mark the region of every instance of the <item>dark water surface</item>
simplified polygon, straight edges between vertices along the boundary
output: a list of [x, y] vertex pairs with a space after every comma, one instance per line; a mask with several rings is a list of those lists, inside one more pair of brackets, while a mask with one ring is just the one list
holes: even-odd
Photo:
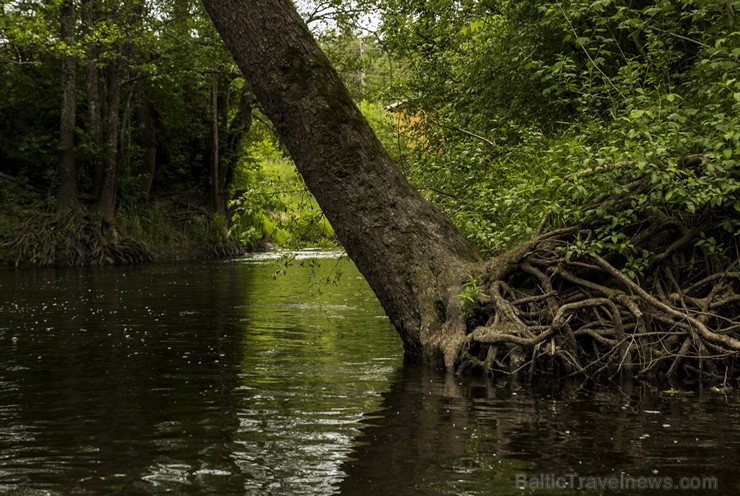
[[[338, 261], [322, 258], [320, 267], [300, 255], [283, 276], [272, 278], [279, 265], [264, 257], [231, 261], [97, 269], [0, 272], [0, 495], [234, 495], [353, 494], [384, 495], [437, 494], [505, 495], [524, 494], [740, 494], [740, 401], [736, 393], [705, 391], [692, 395], [672, 394], [640, 385], [589, 388], [556, 384], [532, 388], [513, 383], [454, 377], [422, 367], [403, 367], [400, 342], [368, 287], [351, 264], [343, 261], [340, 285], [317, 288]], [[625, 490], [596, 489], [599, 484], [616, 484]], [[659, 484], [660, 490], [637, 489], [640, 484]], [[706, 487], [679, 491], [679, 484]], [[564, 484], [582, 484], [582, 492]]]

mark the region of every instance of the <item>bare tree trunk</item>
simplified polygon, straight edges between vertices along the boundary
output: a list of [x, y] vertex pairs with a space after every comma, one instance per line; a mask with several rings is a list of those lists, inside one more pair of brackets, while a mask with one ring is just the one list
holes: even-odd
[[141, 102], [137, 111], [139, 120], [143, 127], [142, 147], [144, 148], [143, 166], [140, 173], [139, 186], [139, 191], [142, 198], [148, 199], [150, 194], [156, 169], [157, 145], [156, 128], [152, 111], [147, 100], [146, 92], [142, 84], [141, 93]]
[[226, 196], [226, 192], [224, 189], [224, 180], [228, 166], [229, 142], [229, 115], [231, 111], [231, 97], [230, 92], [233, 79], [231, 76], [219, 75], [217, 87], [218, 122], [219, 154], [219, 168], [218, 172], [219, 182], [219, 196], [221, 203], [225, 204]]
[[[250, 130], [252, 126], [252, 113], [255, 103], [253, 92], [245, 85], [242, 91], [236, 113], [228, 127], [225, 153], [222, 153], [222, 160], [226, 166], [224, 175], [222, 191], [223, 193], [223, 200], [227, 200], [230, 196], [233, 184], [240, 143], [242, 139]], [[224, 211], [228, 212], [227, 207]]]
[[451, 368], [466, 336], [457, 294], [471, 263], [479, 258], [477, 252], [448, 219], [435, 209], [412, 188], [393, 162], [352, 100], [347, 90], [288, 0], [204, 0], [206, 8], [292, 157], [309, 188], [316, 198], [348, 253], [368, 281], [403, 340], [407, 355], [431, 360], [443, 358]]
[[89, 122], [90, 132], [94, 146], [94, 152], [92, 162], [92, 194], [96, 202], [99, 201], [102, 188], [105, 167], [103, 156], [105, 146], [105, 142], [103, 129], [102, 106], [100, 91], [100, 74], [94, 54], [90, 52], [86, 65], [86, 84]]
[[218, 75], [214, 73], [211, 77], [211, 87], [210, 91], [211, 101], [211, 152], [209, 174], [209, 186], [210, 208], [213, 213], [221, 213], [222, 207], [219, 192], [220, 188], [219, 169], [219, 100], [218, 95], [219, 83], [219, 79]]
[[[60, 147], [58, 169], [60, 183], [56, 194], [57, 210], [75, 208], [77, 201], [75, 151], [76, 104], [76, 60], [74, 55], [64, 55], [62, 63], [62, 93], [60, 135]], [[61, 40], [69, 44], [74, 43], [75, 33], [75, 10], [73, 0], [64, 0], [61, 11]]]
[[[98, 49], [94, 42], [87, 48], [86, 59], [86, 90], [89, 125], [89, 132], [92, 138], [93, 146], [92, 171], [92, 194], [95, 202], [99, 202], [104, 173], [104, 161], [102, 155], [104, 151], [105, 143], [103, 132], [103, 114], [100, 83], [100, 72], [97, 59]], [[89, 34], [93, 28], [95, 20], [94, 8], [91, 0], [83, 0], [81, 9], [82, 27]]]
[[131, 173], [130, 168], [131, 146], [131, 134], [132, 116], [131, 105], [136, 84], [127, 84], [126, 88], [124, 101], [119, 119], [120, 119], [118, 143], [117, 164], [116, 168], [117, 172], [117, 177], [129, 177]]
[[97, 210], [103, 216], [104, 227], [113, 228], [115, 224], [115, 207], [117, 187], [117, 158], [118, 148], [120, 97], [123, 76], [121, 61], [115, 61], [110, 63], [106, 69], [106, 83], [107, 93], [104, 131], [105, 145], [103, 158], [104, 170], [99, 200], [97, 204]]

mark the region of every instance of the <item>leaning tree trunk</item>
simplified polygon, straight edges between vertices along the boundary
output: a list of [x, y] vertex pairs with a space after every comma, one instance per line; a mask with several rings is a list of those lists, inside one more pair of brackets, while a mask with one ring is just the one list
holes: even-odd
[[478, 258], [477, 252], [449, 221], [409, 185], [353, 102], [346, 88], [288, 0], [204, 0], [207, 10], [295, 162], [308, 187], [314, 195], [347, 252], [367, 280], [404, 341], [405, 350], [410, 357], [444, 358], [447, 366], [452, 366], [465, 337], [464, 322], [459, 313], [456, 297], [468, 263]]

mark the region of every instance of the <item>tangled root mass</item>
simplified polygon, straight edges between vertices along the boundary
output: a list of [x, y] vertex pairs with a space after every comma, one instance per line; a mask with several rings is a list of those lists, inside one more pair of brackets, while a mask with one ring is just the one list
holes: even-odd
[[[655, 212], [640, 219], [629, 234], [634, 248], [649, 251], [648, 262], [639, 275], [630, 277], [623, 270], [627, 260], [619, 254], [586, 255], [573, 253], [574, 244], [592, 236], [593, 230], [582, 226], [563, 229], [541, 236], [510, 256], [505, 269], [494, 274], [481, 272], [478, 296], [468, 314], [466, 339], [457, 364], [457, 370], [498, 374], [598, 377], [626, 374], [645, 377], [709, 378], [724, 381], [740, 378], [740, 267], [737, 235], [720, 227], [721, 220], [734, 212], [715, 212], [685, 216]], [[720, 241], [721, 250], [701, 242], [711, 237]]]
[[145, 263], [151, 261], [151, 255], [143, 244], [129, 237], [121, 236], [113, 226], [108, 226], [95, 216], [71, 213], [62, 215], [49, 213], [31, 216], [26, 220], [16, 236], [6, 244], [16, 255], [15, 266], [45, 267], [66, 266], [72, 267], [135, 264]]

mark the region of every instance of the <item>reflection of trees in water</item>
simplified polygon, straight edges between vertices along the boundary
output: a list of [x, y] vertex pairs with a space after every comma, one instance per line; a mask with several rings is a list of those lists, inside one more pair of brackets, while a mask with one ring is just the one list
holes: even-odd
[[[155, 494], [170, 489], [179, 494], [242, 494], [245, 480], [231, 462], [231, 439], [239, 426], [232, 392], [239, 382], [242, 334], [231, 309], [242, 304], [240, 286], [248, 283], [244, 276], [226, 268], [194, 264], [191, 271], [163, 267], [64, 271], [43, 281], [27, 304], [37, 306], [37, 311], [14, 317], [22, 333], [13, 354], [0, 353], [3, 375], [15, 385], [2, 393], [2, 403], [17, 405], [12, 424], [34, 436], [6, 447], [0, 440], [0, 451], [12, 456], [0, 476], [0, 484], [30, 488], [46, 488], [66, 494]], [[43, 316], [43, 325], [33, 324]]]
[[[738, 397], [729, 400], [709, 394], [703, 397], [679, 397], [667, 395], [638, 385], [604, 388], [594, 388], [581, 385], [527, 386], [511, 382], [492, 382], [487, 379], [457, 378], [425, 369], [403, 369], [384, 398], [382, 410], [368, 420], [357, 447], [343, 467], [347, 475], [340, 486], [341, 494], [522, 494], [514, 485], [516, 474], [536, 474], [608, 476], [616, 475], [672, 477], [676, 480], [688, 476], [717, 476], [721, 491], [712, 494], [735, 494], [740, 484], [734, 469], [740, 459], [738, 432]], [[660, 494], [675, 494], [664, 490]]]
[[272, 280], [272, 270], [258, 272], [265, 280], [256, 284], [262, 290], [249, 298], [250, 305], [243, 310], [249, 324], [244, 340], [243, 393], [242, 407], [239, 412], [241, 424], [236, 440], [243, 446], [234, 457], [243, 472], [254, 476], [247, 484], [244, 494], [274, 495], [309, 494], [323, 495], [331, 493], [334, 485], [343, 477], [338, 467], [352, 448], [358, 422], [366, 412], [375, 410], [380, 404], [379, 394], [386, 389], [388, 376], [399, 365], [401, 349], [398, 339], [366, 283], [351, 264], [346, 265], [339, 286], [327, 285], [309, 295], [310, 284], [328, 277], [336, 264], [336, 260], [322, 260], [321, 264], [296, 262], [289, 267], [287, 276]]
[[[453, 377], [424, 368], [410, 367], [399, 370], [378, 414], [370, 414], [357, 446], [353, 421], [379, 401], [371, 392], [384, 388], [388, 372], [398, 361], [374, 361], [398, 347], [381, 336], [388, 323], [365, 305], [366, 289], [345, 286], [300, 309], [270, 295], [254, 296], [271, 275], [236, 264], [193, 264], [186, 270], [166, 266], [101, 270], [16, 273], [0, 287], [0, 309], [6, 319], [0, 325], [17, 330], [18, 343], [0, 346], [0, 423], [0, 492], [15, 483], [26, 489], [47, 489], [62, 494], [154, 494], [171, 489], [174, 495], [283, 493], [292, 488], [319, 495], [325, 481], [295, 480], [307, 474], [341, 479], [337, 465], [345, 453], [320, 451], [356, 448], [341, 468], [347, 475], [338, 488], [345, 494], [520, 494], [512, 485], [518, 472], [607, 475], [623, 471], [636, 475], [717, 475], [721, 489], [710, 494], [738, 494], [740, 401], [708, 393], [694, 397], [663, 395], [635, 386], [590, 389], [576, 386], [528, 387], [501, 381]], [[267, 312], [283, 312], [282, 332], [270, 327]], [[267, 393], [258, 405], [254, 390], [238, 389], [247, 382]], [[306, 419], [305, 431], [290, 430], [299, 413]], [[272, 439], [262, 425], [282, 427], [282, 435]], [[251, 415], [264, 423], [247, 429], [242, 423]], [[262, 452], [247, 451], [245, 441], [261, 443]], [[266, 288], [285, 294], [288, 280]], [[330, 322], [312, 335], [307, 328]], [[253, 326], [256, 320], [266, 328], [262, 334]], [[296, 449], [304, 438], [307, 450]]]
[[367, 420], [367, 426], [358, 440], [358, 446], [342, 468], [348, 474], [339, 487], [341, 494], [409, 494], [416, 486], [445, 481], [449, 475], [440, 471], [440, 464], [465, 456], [468, 439], [463, 430], [466, 426], [468, 413], [460, 408], [460, 391], [452, 376], [440, 383], [440, 376], [427, 368], [404, 368], [399, 371], [390, 390], [384, 394], [383, 408], [378, 415]]

